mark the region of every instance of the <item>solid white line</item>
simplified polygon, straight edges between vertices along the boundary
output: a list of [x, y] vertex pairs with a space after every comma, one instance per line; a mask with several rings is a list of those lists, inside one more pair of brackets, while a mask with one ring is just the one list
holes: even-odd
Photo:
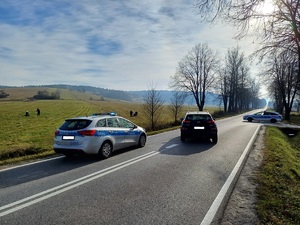
[[[5, 210], [3, 209], [12, 208], [7, 210], [0, 213], [0, 217], [1, 217], [19, 210], [49, 198], [79, 186], [116, 171], [138, 162], [146, 159], [155, 155], [159, 154], [159, 152], [157, 152], [153, 151], [138, 157], [126, 161], [105, 169], [86, 176], [53, 188], [50, 189], [29, 197], [20, 200], [4, 206], [0, 207], [0, 211]], [[41, 196], [43, 197], [38, 197]]]
[[45, 162], [49, 161], [54, 160], [65, 157], [66, 156], [57, 156], [52, 158], [40, 160], [35, 162], [29, 163], [24, 164], [12, 167], [1, 169], [0, 168], [0, 173], [6, 171], [18, 168], [23, 167], [30, 165], [32, 165]]
[[247, 157], [248, 153], [250, 150], [258, 132], [259, 132], [260, 126], [258, 126], [258, 127], [247, 145], [243, 153], [229, 176], [211, 206], [201, 223], [201, 225], [210, 225], [213, 221], [213, 220], [216, 215], [218, 210], [221, 205], [224, 198], [229, 189], [231, 184], [238, 173], [239, 169], [242, 165], [245, 157]]

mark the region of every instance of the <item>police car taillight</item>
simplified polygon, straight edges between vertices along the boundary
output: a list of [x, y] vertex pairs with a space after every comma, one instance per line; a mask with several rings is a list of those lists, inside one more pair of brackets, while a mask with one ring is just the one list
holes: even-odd
[[59, 131], [57, 129], [55, 132], [55, 136], [59, 134]]
[[80, 135], [87, 136], [94, 136], [94, 134], [98, 131], [96, 130], [83, 130], [82, 131], [78, 131], [76, 132]]

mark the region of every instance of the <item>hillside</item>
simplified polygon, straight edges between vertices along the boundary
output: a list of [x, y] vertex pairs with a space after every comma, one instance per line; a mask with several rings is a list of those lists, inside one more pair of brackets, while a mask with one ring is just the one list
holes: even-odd
[[9, 96], [4, 99], [0, 99], [2, 100], [9, 101], [21, 101], [28, 100], [32, 99], [33, 96], [37, 94], [38, 91], [47, 91], [50, 93], [58, 91], [60, 94], [60, 99], [69, 100], [103, 100], [103, 97], [100, 96], [95, 94], [89, 93], [84, 93], [77, 91], [65, 89], [56, 88], [40, 87], [12, 87], [10, 88], [1, 88], [1, 90], [4, 90]]
[[[125, 91], [109, 89], [87, 86], [63, 85], [45, 85], [41, 86], [36, 86], [14, 87], [0, 87], [0, 89], [4, 91], [10, 95], [5, 100], [20, 100], [29, 99], [36, 95], [38, 91], [42, 91], [45, 90], [51, 93], [52, 92], [59, 91], [61, 99], [73, 99], [86, 100], [90, 99], [97, 100], [111, 99], [132, 102], [142, 102], [148, 91], [147, 90], [141, 91]], [[169, 104], [173, 95], [174, 95], [175, 91], [161, 90], [157, 90], [162, 100], [165, 104]], [[206, 98], [206, 106], [216, 106], [219, 104], [218, 99], [218, 95], [213, 93], [208, 92]], [[194, 101], [193, 97], [189, 96], [186, 100], [186, 105], [193, 105]]]
[[[59, 91], [60, 95], [60, 99], [75, 100], [73, 99], [82, 100], [115, 100], [131, 102], [143, 102], [144, 97], [148, 94], [148, 90], [140, 91], [125, 91], [119, 90], [107, 89], [96, 87], [87, 86], [65, 85], [59, 84], [61, 85], [50, 85], [36, 86], [14, 87], [0, 86], [0, 90], [3, 90], [10, 95], [6, 98], [0, 100], [22, 100], [29, 99], [36, 95], [38, 91], [46, 90], [50, 93], [54, 92]], [[206, 92], [205, 106], [220, 106], [220, 95], [210, 92]], [[171, 104], [171, 99], [175, 93], [175, 91], [161, 90], [156, 90], [165, 104]], [[195, 101], [193, 96], [190, 95], [186, 98], [185, 105], [195, 105]], [[266, 103], [265, 99], [260, 99], [260, 107], [264, 107]]]

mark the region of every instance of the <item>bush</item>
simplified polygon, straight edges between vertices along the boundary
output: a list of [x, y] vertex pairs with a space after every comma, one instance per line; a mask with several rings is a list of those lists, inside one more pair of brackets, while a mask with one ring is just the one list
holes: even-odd
[[9, 94], [7, 94], [4, 90], [0, 90], [0, 98], [5, 98], [9, 96]]
[[40, 99], [49, 100], [58, 99], [56, 100], [60, 99], [60, 93], [58, 91], [54, 92], [51, 93], [51, 94], [47, 91], [38, 91], [37, 95], [34, 95], [33, 98], [36, 99]]

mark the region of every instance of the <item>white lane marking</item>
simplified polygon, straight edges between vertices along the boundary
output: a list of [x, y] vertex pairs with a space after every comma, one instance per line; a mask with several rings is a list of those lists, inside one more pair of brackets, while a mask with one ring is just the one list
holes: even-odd
[[[115, 165], [97, 172], [91, 174], [75, 180], [58, 186], [31, 196], [9, 204], [4, 206], [0, 207], [0, 211], [3, 211], [0, 213], [0, 217], [1, 217], [19, 210], [49, 198], [69, 190], [89, 182], [111, 173], [148, 158], [156, 155], [160, 153], [158, 152], [153, 151], [148, 153], [124, 162]], [[9, 209], [5, 211], [4, 212], [5, 209]], [[12, 208], [10, 209], [7, 208]]]
[[231, 185], [235, 177], [239, 172], [240, 171], [240, 167], [244, 165], [243, 164], [245, 158], [248, 154], [256, 137], [258, 132], [259, 132], [261, 125], [259, 125], [252, 137], [248, 143], [244, 151], [240, 157], [237, 163], [229, 176], [218, 194], [204, 218], [201, 223], [201, 225], [210, 225], [213, 221], [213, 220], [216, 215], [218, 210], [221, 205], [223, 200]]
[[178, 146], [178, 144], [173, 144], [171, 145], [166, 147], [164, 147], [168, 149], [171, 148]]
[[50, 159], [45, 159], [38, 161], [30, 163], [28, 163], [12, 167], [1, 169], [0, 168], [0, 172], [4, 172], [5, 171], [14, 169], [27, 166], [30, 165], [32, 165], [45, 162], [49, 161], [54, 160], [65, 157], [66, 156], [56, 156], [58, 157], [48, 158]]

